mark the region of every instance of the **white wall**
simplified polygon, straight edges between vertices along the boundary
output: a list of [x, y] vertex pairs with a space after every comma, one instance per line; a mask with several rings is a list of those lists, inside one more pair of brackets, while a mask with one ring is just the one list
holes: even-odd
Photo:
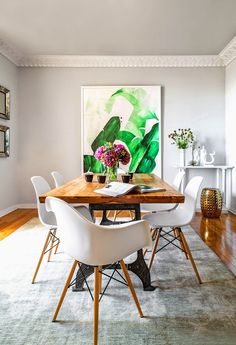
[[[81, 148], [80, 127], [81, 121], [80, 86], [88, 85], [162, 85], [162, 116], [164, 147], [163, 145], [164, 178], [171, 181], [176, 171], [174, 167], [178, 162], [178, 153], [175, 147], [171, 145], [167, 137], [168, 133], [174, 129], [184, 127], [191, 127], [197, 132], [200, 141], [205, 144], [209, 151], [216, 151], [216, 163], [223, 164], [225, 159], [224, 84], [224, 68], [219, 68], [21, 68], [19, 77], [20, 91], [19, 156], [19, 177], [20, 203], [30, 203], [34, 201], [34, 196], [29, 177], [36, 174], [42, 175], [48, 179], [50, 171], [55, 170], [61, 171], [67, 179], [73, 178], [81, 173]], [[208, 185], [215, 183], [209, 176], [207, 180]]]
[[18, 94], [18, 71], [17, 67], [4, 57], [0, 53], [0, 84], [10, 90], [10, 95], [11, 99], [10, 104], [10, 120], [5, 120], [0, 118], [0, 125], [2, 125], [10, 127], [10, 157], [0, 157], [0, 215], [2, 215], [6, 209], [18, 203], [18, 197], [17, 174], [17, 164], [18, 136], [18, 100], [17, 102]]
[[[225, 91], [226, 107], [225, 111], [226, 123], [226, 156], [227, 164], [232, 165], [236, 167], [236, 59], [226, 67], [225, 86]], [[231, 208], [236, 214], [236, 168], [233, 171], [233, 184], [232, 189], [233, 195]]]

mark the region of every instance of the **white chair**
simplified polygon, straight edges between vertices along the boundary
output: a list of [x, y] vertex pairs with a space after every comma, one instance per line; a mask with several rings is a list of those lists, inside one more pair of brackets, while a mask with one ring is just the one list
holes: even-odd
[[[55, 188], [57, 188], [65, 184], [66, 182], [63, 175], [61, 174], [57, 171], [52, 171], [51, 174], [53, 178], [55, 186]], [[73, 204], [69, 204], [72, 206], [77, 209], [79, 209], [84, 206], [87, 208], [88, 208], [88, 204], [80, 204], [77, 203]], [[90, 216], [91, 219], [91, 214], [89, 214], [88, 217]]]
[[55, 311], [53, 317], [52, 321], [55, 321], [64, 299], [66, 293], [71, 282], [76, 266], [82, 263], [87, 265], [94, 266], [94, 345], [97, 345], [98, 341], [99, 297], [102, 271], [101, 267], [107, 265], [119, 262], [137, 308], [140, 316], [143, 317], [142, 311], [132, 284], [130, 277], [123, 259], [124, 258], [142, 248], [151, 245], [150, 228], [148, 222], [144, 221], [139, 221], [110, 227], [97, 225], [89, 221], [85, 218], [76, 210], [68, 204], [61, 200], [53, 197], [46, 198], [46, 207], [48, 211], [54, 212], [57, 221], [60, 240], [64, 245], [65, 252], [74, 259], [71, 270], [67, 278], [61, 295]]
[[[171, 204], [166, 203], [166, 204], [140, 204], [141, 212], [152, 212], [154, 213], [164, 211], [170, 211], [175, 208], [176, 208], [178, 204]], [[172, 187], [178, 191], [180, 191], [181, 185], [182, 182], [185, 174], [186, 173], [182, 170], [183, 171], [179, 171], [175, 177], [172, 184]]]
[[[153, 213], [143, 216], [143, 219], [147, 220], [150, 224], [153, 230], [153, 234], [155, 238], [149, 263], [149, 269], [151, 269], [152, 265], [157, 249], [158, 244], [160, 237], [164, 238], [168, 242], [164, 245], [158, 251], [159, 251], [168, 245], [171, 244], [175, 245], [185, 253], [187, 259], [189, 258], [196, 275], [199, 283], [201, 284], [202, 282], [195, 263], [188, 245], [184, 235], [181, 229], [181, 227], [185, 226], [190, 224], [194, 215], [196, 210], [196, 206], [197, 196], [203, 179], [200, 175], [191, 179], [187, 185], [184, 192], [185, 196], [185, 200], [183, 204], [179, 204], [173, 211], [160, 212], [157, 214]], [[178, 240], [180, 247], [174, 244]], [[172, 229], [170, 230], [163, 230], [167, 227]]]
[[58, 171], [54, 171], [52, 172], [51, 173], [51, 174], [53, 178], [56, 189], [57, 188], [63, 185], [64, 183], [65, 185], [65, 180], [62, 174], [61, 175]]
[[57, 250], [59, 242], [58, 238], [56, 236], [56, 230], [57, 228], [56, 219], [53, 212], [47, 212], [46, 208], [44, 203], [40, 203], [39, 198], [40, 195], [45, 193], [51, 190], [50, 186], [44, 178], [40, 176], [34, 176], [30, 178], [35, 191], [36, 196], [38, 212], [39, 219], [44, 226], [48, 228], [48, 233], [41, 253], [36, 268], [34, 275], [33, 274], [32, 284], [34, 283], [39, 269], [44, 255], [48, 252], [48, 261], [50, 261], [52, 250], [54, 246], [56, 247], [55, 252]]

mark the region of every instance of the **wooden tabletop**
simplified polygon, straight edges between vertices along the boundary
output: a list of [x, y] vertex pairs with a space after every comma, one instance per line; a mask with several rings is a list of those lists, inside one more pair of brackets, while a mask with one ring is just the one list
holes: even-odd
[[[120, 204], [126, 203], [130, 204], [141, 203], [184, 203], [184, 195], [177, 191], [163, 180], [153, 174], [134, 174], [132, 184], [143, 184], [165, 188], [165, 191], [148, 193], [130, 193], [127, 195], [117, 197], [113, 197], [99, 194], [94, 192], [94, 190], [104, 187], [104, 185], [97, 182], [96, 176], [94, 177], [94, 181], [90, 183], [85, 181], [84, 176], [81, 176], [69, 182], [62, 186], [44, 194], [39, 197], [40, 202], [44, 203], [47, 196], [53, 196], [61, 199], [69, 203], [76, 203], [103, 204], [107, 203]], [[118, 176], [118, 182], [120, 179]]]

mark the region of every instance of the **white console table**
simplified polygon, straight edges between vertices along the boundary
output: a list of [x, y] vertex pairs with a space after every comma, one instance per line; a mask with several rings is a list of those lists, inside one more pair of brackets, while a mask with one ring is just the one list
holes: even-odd
[[182, 183], [182, 187], [184, 190], [184, 184], [185, 186], [188, 181], [188, 170], [191, 169], [201, 170], [202, 169], [207, 169], [207, 170], [211, 169], [215, 171], [216, 177], [216, 188], [220, 189], [222, 193], [223, 203], [225, 207], [223, 207], [227, 210], [229, 210], [231, 205], [232, 189], [232, 172], [233, 166], [213, 165], [206, 165], [204, 166], [181, 166], [180, 165], [179, 170], [184, 170], [185, 172], [185, 181], [183, 185]]

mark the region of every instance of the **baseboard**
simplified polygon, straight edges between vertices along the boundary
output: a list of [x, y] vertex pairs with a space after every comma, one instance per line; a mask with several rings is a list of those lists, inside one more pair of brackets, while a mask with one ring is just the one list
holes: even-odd
[[37, 205], [35, 204], [19, 204], [18, 203], [17, 208], [27, 209], [25, 208], [35, 208], [33, 209], [37, 208]]
[[235, 216], [236, 214], [236, 210], [232, 208], [230, 208], [229, 211], [230, 212], [234, 214]]
[[38, 207], [37, 206], [36, 204], [16, 204], [18, 205], [14, 205], [2, 210], [0, 210], [0, 217], [4, 216], [16, 210], [16, 209], [20, 209], [21, 207], [21, 209], [34, 208], [34, 209]]
[[11, 206], [5, 209], [1, 210], [0, 211], [0, 217], [7, 215], [7, 214], [12, 212], [14, 211], [19, 207], [16, 205], [12, 206]]

